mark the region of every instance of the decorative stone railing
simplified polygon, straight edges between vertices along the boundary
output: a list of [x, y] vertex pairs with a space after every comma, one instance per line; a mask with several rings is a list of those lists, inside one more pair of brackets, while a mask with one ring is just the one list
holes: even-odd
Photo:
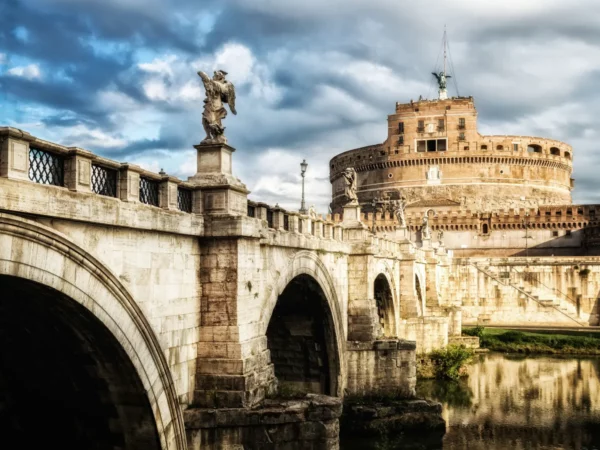
[[[325, 216], [320, 215], [313, 217], [293, 211], [288, 211], [278, 206], [271, 206], [265, 203], [248, 200], [248, 216], [262, 220], [266, 229], [277, 232], [287, 232], [316, 238], [341, 242], [350, 242], [344, 231], [343, 218], [342, 214], [329, 214]], [[400, 255], [401, 247], [397, 240], [390, 238], [378, 237], [365, 230], [364, 244], [372, 249], [374, 253], [381, 254]]]
[[[440, 211], [428, 219], [432, 230], [458, 231], [479, 230], [483, 223], [487, 223], [491, 230], [512, 229], [522, 229], [526, 227], [540, 229], [575, 229], [600, 226], [600, 205], [571, 205], [569, 206], [541, 206], [537, 209], [518, 209], [500, 210], [487, 213], [477, 213], [469, 210], [457, 211]], [[371, 228], [378, 232], [389, 232], [395, 230], [398, 224], [393, 214], [389, 212], [383, 213], [362, 213], [362, 221]], [[406, 211], [407, 228], [412, 231], [420, 230], [423, 218], [423, 212], [412, 212]]]
[[182, 211], [187, 213], [200, 212], [200, 203], [197, 187], [193, 184], [168, 175], [162, 172], [158, 174], [143, 169], [136, 165], [121, 163], [99, 156], [79, 147], [67, 147], [37, 138], [19, 129], [4, 127], [0, 129], [0, 177], [37, 183], [68, 189], [75, 192], [90, 193], [117, 198], [129, 202], [137, 202], [164, 209]]

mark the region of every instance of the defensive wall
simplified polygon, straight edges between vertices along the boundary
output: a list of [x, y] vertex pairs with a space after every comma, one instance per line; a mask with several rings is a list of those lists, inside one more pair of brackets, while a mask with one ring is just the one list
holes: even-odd
[[[51, 391], [60, 399], [53, 430], [77, 430], [78, 445], [95, 439], [96, 430], [107, 429], [117, 445], [142, 449], [253, 448], [336, 448], [341, 399], [346, 395], [414, 394], [416, 353], [447, 345], [449, 335], [460, 335], [460, 308], [448, 301], [451, 254], [427, 243], [418, 248], [402, 236], [376, 237], [361, 221], [360, 207], [348, 207], [342, 216], [327, 217], [309, 216], [247, 200], [248, 189], [232, 175], [232, 147], [198, 145], [198, 173], [187, 181], [104, 158], [85, 150], [51, 143], [14, 128], [0, 128], [0, 282], [6, 295], [0, 303], [3, 317], [1, 339], [22, 339], [19, 350], [3, 352], [3, 366], [12, 368], [14, 377], [0, 379], [3, 393], [15, 392], [2, 400], [14, 421], [28, 422], [16, 405], [36, 401], [26, 393], [38, 388]], [[98, 395], [84, 402], [69, 388], [73, 385], [85, 385]], [[81, 412], [88, 407], [96, 410], [93, 421]], [[280, 399], [281, 393], [301, 395], [297, 400]], [[43, 370], [45, 384], [33, 376]], [[38, 358], [22, 358], [28, 351]]]

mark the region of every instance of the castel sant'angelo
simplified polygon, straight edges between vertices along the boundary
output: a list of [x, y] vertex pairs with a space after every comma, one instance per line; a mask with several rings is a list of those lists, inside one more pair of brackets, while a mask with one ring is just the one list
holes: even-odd
[[448, 97], [446, 85], [446, 71], [438, 73], [439, 96], [435, 99], [396, 103], [394, 112], [388, 116], [388, 133], [383, 143], [345, 151], [330, 160], [330, 178], [332, 185], [332, 212], [341, 214], [344, 201], [344, 170], [354, 168], [357, 180], [357, 194], [365, 222], [377, 232], [387, 234], [393, 233], [398, 224], [394, 205], [402, 203], [411, 240], [419, 240], [423, 219], [427, 217], [434, 236], [443, 236], [443, 244], [458, 256], [563, 255], [596, 254], [595, 244], [596, 208], [592, 205], [573, 205], [571, 199], [573, 158], [575, 153], [569, 144], [546, 137], [479, 134], [477, 126], [477, 112], [473, 97]]

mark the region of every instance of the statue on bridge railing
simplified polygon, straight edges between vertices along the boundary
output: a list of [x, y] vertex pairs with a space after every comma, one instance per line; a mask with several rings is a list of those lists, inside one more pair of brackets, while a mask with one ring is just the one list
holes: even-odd
[[399, 200], [393, 200], [393, 211], [396, 218], [399, 224], [399, 228], [406, 228], [407, 224], [406, 223], [405, 213], [406, 201], [405, 197], [402, 196]]
[[425, 215], [423, 219], [421, 230], [421, 239], [423, 240], [427, 239], [431, 239], [431, 230], [429, 224], [427, 215]]
[[224, 134], [225, 127], [222, 126], [222, 119], [226, 118], [227, 112], [223, 104], [228, 103], [231, 111], [234, 115], [238, 114], [235, 108], [235, 92], [234, 85], [225, 79], [227, 72], [220, 70], [215, 71], [212, 79], [205, 73], [199, 70], [198, 75], [202, 78], [206, 93], [206, 97], [204, 100], [204, 110], [202, 116], [202, 124], [206, 133], [206, 137], [200, 144], [226, 144], [227, 140]]
[[357, 177], [356, 172], [354, 168], [346, 168], [343, 173], [345, 183], [345, 187], [344, 194], [348, 200], [347, 204], [358, 204], [358, 198], [356, 193], [357, 189]]

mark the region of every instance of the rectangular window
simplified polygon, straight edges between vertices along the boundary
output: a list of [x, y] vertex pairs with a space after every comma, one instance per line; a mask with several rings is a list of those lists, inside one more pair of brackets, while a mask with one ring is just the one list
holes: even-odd
[[465, 135], [462, 131], [460, 134], [459, 132], [459, 137], [457, 138], [461, 141], [464, 141], [465, 139]]
[[461, 129], [465, 129], [466, 127], [466, 125], [465, 118], [459, 118], [459, 123], [458, 128]]
[[516, 153], [519, 149], [519, 144], [517, 143], [513, 143], [513, 149]]
[[423, 139], [421, 140], [417, 140], [417, 152], [439, 152], [447, 150], [447, 139]]
[[424, 124], [424, 120], [419, 120], [418, 123], [417, 131], [420, 132], [424, 132], [424, 128], [425, 128]]
[[567, 238], [571, 238], [572, 236], [572, 231], [570, 230], [566, 230], [565, 233], [565, 237]]
[[398, 139], [398, 145], [404, 145], [404, 136], [399, 136]]
[[438, 131], [444, 131], [445, 128], [444, 119], [438, 119]]
[[558, 231], [552, 231], [552, 236], [554, 237], [558, 237], [559, 233]]
[[250, 217], [256, 217], [255, 208], [255, 206], [248, 204], [247, 209], [247, 215]]
[[289, 231], [289, 215], [285, 214], [284, 217], [284, 229], [285, 231]]
[[398, 132], [399, 134], [403, 134], [404, 132], [404, 124], [403, 122], [399, 122], [398, 127]]

